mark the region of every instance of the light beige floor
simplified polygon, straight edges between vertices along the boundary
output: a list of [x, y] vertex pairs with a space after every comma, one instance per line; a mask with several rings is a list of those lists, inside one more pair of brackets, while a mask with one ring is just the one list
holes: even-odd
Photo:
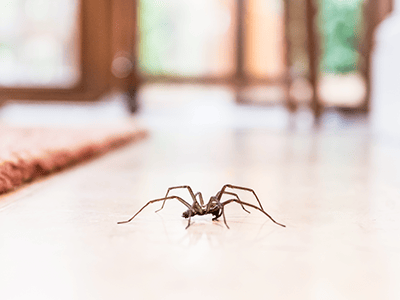
[[[333, 121], [338, 126], [315, 131], [265, 127], [239, 128], [232, 126], [194, 126], [167, 128], [153, 126], [148, 139], [116, 151], [96, 160], [41, 180], [0, 199], [0, 299], [317, 299], [400, 299], [400, 147], [394, 143], [370, 136], [363, 123], [360, 127], [340, 125], [340, 121]], [[208, 198], [227, 182], [254, 188], [267, 211], [279, 222], [286, 224], [286, 228], [278, 227], [256, 210], [248, 214], [235, 204], [227, 205], [226, 214], [230, 230], [221, 222], [212, 222], [210, 217], [196, 217], [192, 226], [185, 230], [186, 222], [180, 215], [186, 209], [179, 202], [171, 201], [164, 210], [156, 214], [157, 204], [150, 206], [129, 224], [117, 225], [117, 221], [126, 220], [149, 200], [162, 197], [170, 186], [188, 184]], [[242, 191], [243, 200], [256, 203], [251, 194]], [[189, 200], [185, 191], [176, 193]]]

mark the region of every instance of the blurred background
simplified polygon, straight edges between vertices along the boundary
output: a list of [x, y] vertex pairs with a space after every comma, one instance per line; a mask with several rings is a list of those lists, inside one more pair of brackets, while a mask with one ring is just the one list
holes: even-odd
[[80, 122], [99, 122], [129, 117], [132, 112], [147, 125], [174, 122], [178, 115], [189, 123], [262, 126], [287, 126], [295, 118], [308, 126], [327, 116], [340, 115], [340, 119], [368, 119], [379, 132], [393, 130], [400, 111], [395, 90], [397, 83], [382, 79], [393, 76], [391, 69], [399, 60], [396, 55], [388, 56], [385, 51], [395, 52], [396, 45], [390, 45], [397, 35], [395, 0], [299, 0], [295, 1], [281, 0], [131, 0], [95, 1], [89, 0], [0, 0], [0, 118], [6, 122]]

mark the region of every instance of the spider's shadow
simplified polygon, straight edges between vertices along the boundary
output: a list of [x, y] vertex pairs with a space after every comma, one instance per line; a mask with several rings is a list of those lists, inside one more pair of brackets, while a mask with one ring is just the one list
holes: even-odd
[[[239, 221], [231, 220], [232, 225], [231, 230], [227, 228], [222, 220], [211, 221], [211, 218], [207, 219], [202, 216], [194, 219], [189, 228], [185, 229], [185, 232], [182, 238], [175, 242], [179, 244], [189, 246], [194, 246], [204, 241], [205, 240], [211, 248], [218, 248], [224, 244], [246, 244], [247, 247], [252, 247], [262, 242], [276, 230], [272, 226], [270, 230], [263, 230], [265, 224], [270, 223], [270, 221], [266, 220], [261, 224], [252, 229], [258, 229], [255, 234], [246, 234], [246, 229], [242, 225], [246, 223], [247, 216], [243, 216]], [[182, 224], [187, 226], [187, 220], [182, 218]], [[168, 234], [167, 230], [164, 223], [165, 233]]]

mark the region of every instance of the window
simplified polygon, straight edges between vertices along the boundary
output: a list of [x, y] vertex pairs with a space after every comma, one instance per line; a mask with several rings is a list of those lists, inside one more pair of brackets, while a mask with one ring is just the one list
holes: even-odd
[[105, 91], [109, 85], [111, 37], [111, 18], [109, 1], [103, 0], [74, 1], [68, 0], [22, 0], [10, 1], [0, 0], [0, 99], [40, 99], [89, 100], [97, 97]]

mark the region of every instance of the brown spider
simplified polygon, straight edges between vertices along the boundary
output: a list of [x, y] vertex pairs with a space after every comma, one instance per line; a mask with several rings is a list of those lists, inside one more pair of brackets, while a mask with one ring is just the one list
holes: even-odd
[[[167, 192], [164, 198], [152, 200], [146, 204], [134, 215], [129, 220], [117, 222], [119, 224], [128, 223], [133, 219], [148, 205], [156, 202], [163, 201], [161, 208], [155, 212], [160, 211], [164, 206], [166, 201], [172, 199], [177, 199], [188, 208], [181, 216], [188, 219], [188, 224], [186, 229], [191, 225], [191, 217], [197, 215], [203, 215], [210, 214], [214, 215], [213, 221], [217, 220], [222, 214], [225, 225], [229, 228], [226, 221], [224, 210], [225, 205], [234, 202], [239, 203], [246, 212], [251, 213], [245, 209], [244, 205], [251, 207], [260, 211], [268, 217], [275, 223], [285, 228], [286, 226], [275, 221], [269, 214], [265, 212], [254, 190], [244, 187], [236, 186], [229, 184], [225, 184], [215, 196], [211, 196], [208, 203], [204, 204], [203, 198], [201, 192], [194, 194], [190, 186], [185, 185], [183, 186], [177, 186], [168, 188]], [[252, 192], [257, 200], [260, 207], [258, 207], [252, 204], [241, 201], [238, 194], [226, 191], [226, 188], [239, 189]], [[180, 197], [176, 196], [168, 196], [169, 192], [174, 189], [178, 189], [181, 188], [186, 188], [189, 192], [194, 203], [191, 205]], [[235, 198], [220, 202], [223, 194], [234, 196]], [[200, 205], [196, 199], [197, 195], [200, 202]]]

